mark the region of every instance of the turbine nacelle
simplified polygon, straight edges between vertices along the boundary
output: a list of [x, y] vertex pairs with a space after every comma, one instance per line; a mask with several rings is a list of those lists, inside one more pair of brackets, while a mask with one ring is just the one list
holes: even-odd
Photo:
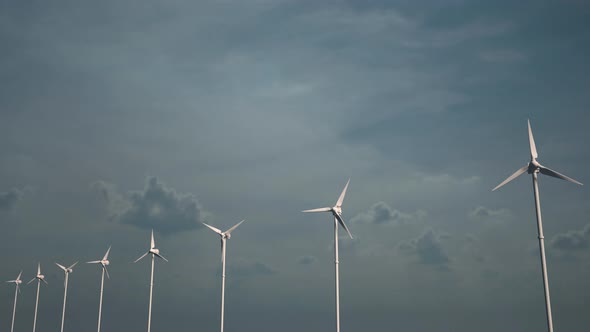
[[111, 263], [110, 262], [109, 260], [102, 260], [100, 263], [102, 264], [100, 265], [107, 266]]
[[231, 238], [231, 233], [223, 233], [219, 235], [222, 237], [222, 238], [227, 240]]
[[157, 255], [159, 255], [159, 251], [160, 253], [159, 249], [153, 248], [152, 248], [148, 251], [151, 253]]

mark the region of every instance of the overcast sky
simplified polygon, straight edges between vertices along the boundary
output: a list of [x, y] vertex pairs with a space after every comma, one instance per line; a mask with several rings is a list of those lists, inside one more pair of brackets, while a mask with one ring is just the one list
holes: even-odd
[[[150, 229], [155, 229], [157, 246], [170, 263], [156, 262], [152, 331], [216, 331], [219, 326], [220, 284], [219, 237], [200, 225], [204, 221], [224, 230], [245, 218], [227, 244], [226, 331], [276, 332], [329, 331], [334, 329], [333, 225], [329, 214], [302, 214], [300, 210], [333, 205], [349, 177], [351, 181], [342, 210], [355, 240], [340, 237], [341, 331], [544, 331], [546, 323], [531, 182], [525, 175], [494, 193], [490, 190], [529, 160], [526, 121], [530, 118], [542, 163], [587, 184], [587, 176], [590, 108], [590, 8], [585, 1], [342, 1], [234, 0], [198, 1], [109, 0], [103, 1], [0, 1], [0, 248], [3, 253], [1, 280], [14, 279], [22, 268], [25, 282], [34, 277], [38, 261], [50, 285], [41, 287], [38, 331], [58, 330], [61, 317], [63, 274], [55, 265], [100, 259], [111, 244], [110, 280], [105, 281], [103, 331], [141, 331], [146, 328], [150, 261], [130, 263], [148, 249]], [[540, 181], [555, 331], [586, 331], [590, 321], [590, 195], [587, 188], [543, 176]], [[79, 263], [70, 277], [66, 331], [93, 331], [96, 327], [101, 267]], [[32, 324], [36, 285], [23, 286], [16, 315], [16, 331], [28, 331]], [[14, 286], [5, 283], [0, 289], [0, 331], [10, 326]]]

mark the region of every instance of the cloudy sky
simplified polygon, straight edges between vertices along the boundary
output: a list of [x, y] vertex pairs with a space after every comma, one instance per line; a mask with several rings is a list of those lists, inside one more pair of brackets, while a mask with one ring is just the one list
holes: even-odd
[[[63, 273], [54, 265], [99, 259], [112, 244], [110, 274], [105, 286], [103, 325], [104, 331], [142, 331], [146, 326], [149, 279], [149, 262], [131, 263], [148, 248], [150, 228], [155, 230], [157, 244], [170, 263], [157, 262], [152, 326], [154, 331], [216, 331], [219, 323], [220, 285], [219, 238], [200, 224], [204, 221], [224, 229], [246, 218], [228, 243], [228, 272], [226, 300], [226, 329], [257, 332], [331, 331], [334, 325], [333, 232], [329, 214], [303, 214], [299, 211], [333, 204], [349, 177], [350, 183], [343, 214], [355, 239], [340, 238], [342, 331], [543, 331], [546, 323], [530, 178], [522, 177], [493, 194], [490, 189], [529, 160], [526, 121], [530, 117], [542, 163], [584, 182], [590, 182], [584, 166], [588, 162], [590, 77], [590, 7], [583, 1], [420, 1], [292, 1], [284, 0], [150, 1], [8, 1], [0, 2], [0, 243], [3, 257], [0, 279], [13, 279], [22, 268], [25, 281], [32, 279], [39, 261], [50, 285], [41, 289], [38, 330], [57, 330], [60, 323]], [[540, 181], [555, 329], [561, 331], [585, 331], [590, 323], [590, 196], [586, 188], [543, 176]], [[96, 265], [79, 264], [71, 276], [66, 330], [91, 331], [95, 330], [101, 270]], [[33, 320], [35, 286], [23, 286], [17, 312], [16, 331], [29, 331]], [[6, 283], [0, 289], [0, 331], [9, 329], [14, 288]]]

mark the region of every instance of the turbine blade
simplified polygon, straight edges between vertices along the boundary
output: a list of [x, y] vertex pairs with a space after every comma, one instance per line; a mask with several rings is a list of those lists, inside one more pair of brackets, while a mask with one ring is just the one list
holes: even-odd
[[514, 173], [493, 189], [491, 190], [494, 191], [511, 181], [517, 177], [521, 175], [527, 171], [528, 167], [528, 165], [525, 166], [519, 169]]
[[78, 265], [78, 261], [76, 262], [67, 268], [69, 269], [73, 269], [73, 268], [77, 263]]
[[205, 223], [203, 223], [203, 224], [216, 233], [220, 235], [221, 235], [222, 231], [217, 228], [216, 228]]
[[57, 263], [54, 263], [64, 271], [66, 271], [66, 268], [64, 266]]
[[224, 259], [223, 255], [224, 243], [225, 242], [223, 238], [221, 240], [221, 261], [223, 264]]
[[20, 280], [22, 273], [22, 269], [19, 274], [16, 279], [16, 280]]
[[332, 208], [330, 207], [325, 207], [323, 208], [319, 208], [307, 210], [303, 210], [302, 212], [327, 212], [332, 210]]
[[110, 245], [102, 260], [107, 260], [108, 258], [109, 252], [110, 254], [111, 247]]
[[149, 251], [145, 253], [133, 262], [134, 263], [138, 262], [140, 260], [146, 256], [149, 252]]
[[94, 264], [101, 263], [101, 261], [99, 260], [96, 261], [90, 261], [85, 263], [89, 263]]
[[150, 249], [156, 248], [155, 247], [155, 243], [153, 230], [152, 228], [151, 237], [151, 245]]
[[168, 260], [160, 254], [155, 254], [156, 256], [162, 259], [167, 262], [168, 262]]
[[349, 178], [341, 194], [340, 195], [336, 204], [337, 207], [340, 207], [342, 205], [350, 180]]
[[568, 181], [569, 182], [580, 185], [584, 185], [583, 184], [569, 177], [550, 169], [543, 166], [540, 167], [540, 172], [543, 174], [557, 178]]
[[29, 284], [35, 280], [37, 278], [34, 278], [30, 280], [27, 284]]
[[16, 286], [16, 287], [19, 294], [21, 293], [20, 287], [17, 283]]
[[531, 159], [535, 159], [538, 158], [538, 155], [534, 139], [530, 123], [530, 120], [527, 120], [528, 124], [528, 129], [529, 141], [530, 147]]
[[8, 280], [10, 281], [6, 281], [4, 282], [11, 283], [16, 283], [17, 280]]
[[[48, 282], [44, 279], [40, 279], [47, 285], [48, 285]], [[65, 286], [65, 283], [64, 284]]]
[[38, 263], [38, 268], [37, 273], [38, 275], [41, 274], [40, 265], [40, 263]]
[[229, 234], [234, 230], [246, 220], [243, 220], [241, 221], [224, 232], [224, 233]]
[[103, 268], [105, 271], [108, 279], [110, 280], [110, 276], [107, 268], [105, 268], [107, 267], [103, 265]]
[[341, 216], [337, 214], [335, 214], [335, 216], [341, 226], [345, 229], [348, 234], [350, 238], [350, 239], [354, 239], [353, 238], [348, 228], [344, 222]]

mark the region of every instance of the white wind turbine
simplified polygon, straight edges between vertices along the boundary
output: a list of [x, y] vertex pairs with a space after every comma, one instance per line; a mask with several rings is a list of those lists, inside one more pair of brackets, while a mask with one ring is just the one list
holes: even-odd
[[36, 326], [38, 307], [39, 298], [40, 284], [42, 280], [45, 284], [49, 284], [45, 281], [45, 277], [42, 273], [41, 275], [40, 263], [38, 263], [38, 266], [37, 275], [26, 284], [29, 284], [35, 280], [37, 280], [38, 284], [36, 296], [35, 312], [34, 319], [33, 332], [37, 331], [36, 330]]
[[13, 313], [12, 317], [11, 332], [15, 331], [14, 330], [14, 325], [16, 308], [18, 293], [20, 293], [20, 284], [22, 284], [22, 280], [20, 279], [22, 274], [22, 270], [15, 280], [10, 280], [5, 282], [16, 284], [15, 285], [15, 295]]
[[216, 228], [205, 223], [202, 223], [221, 237], [221, 251], [222, 273], [222, 282], [221, 305], [221, 332], [223, 332], [224, 328], [224, 304], [225, 282], [225, 269], [226, 263], [225, 265], [226, 247], [226, 241], [231, 238], [231, 232], [237, 228], [241, 224], [245, 221], [243, 220], [241, 221], [224, 232]]
[[66, 267], [57, 263], [55, 263], [59, 268], [63, 270], [65, 275], [64, 284], [64, 297], [62, 313], [61, 332], [63, 332], [64, 328], [65, 312], [66, 308], [66, 304], [68, 285], [68, 280], [69, 274], [73, 272], [73, 267], [79, 262], [76, 262], [70, 266], [66, 268]]
[[327, 207], [308, 210], [301, 211], [303, 212], [331, 212], [334, 217], [334, 243], [335, 265], [335, 294], [336, 316], [336, 331], [339, 332], [340, 330], [340, 311], [339, 288], [339, 264], [338, 241], [338, 224], [340, 224], [346, 231], [352, 240], [352, 236], [342, 217], [342, 205], [350, 180], [350, 178], [346, 184], [336, 203], [334, 207]]
[[553, 327], [549, 288], [545, 254], [544, 239], [542, 224], [541, 210], [539, 197], [538, 180], [538, 173], [539, 173], [571, 182], [582, 186], [582, 183], [548, 168], [542, 165], [537, 161], [538, 155], [533, 136], [529, 120], [528, 123], [528, 131], [530, 151], [531, 160], [528, 164], [519, 169], [492, 190], [494, 191], [526, 172], [532, 176], [537, 222], [538, 236], [544, 288], [547, 320], [548, 331], [553, 332]]
[[154, 261], [156, 256], [162, 259], [167, 262], [169, 261], [161, 255], [159, 251], [160, 250], [155, 247], [155, 243], [153, 231], [152, 229], [151, 236], [151, 242], [150, 249], [140, 257], [136, 261], [135, 259], [134, 264], [146, 256], [146, 255], [151, 254], [151, 268], [150, 291], [149, 301], [148, 318], [148, 327], [147, 331], [150, 332], [151, 328], [151, 322], [152, 302], [152, 298], [154, 274]]
[[98, 332], [100, 332], [101, 323], [102, 305], [103, 294], [104, 284], [104, 279], [105, 273], [106, 271], [107, 278], [111, 279], [110, 278], [106, 265], [107, 267], [110, 263], [108, 257], [111, 247], [109, 247], [103, 258], [100, 260], [87, 262], [87, 263], [94, 264], [101, 264], [102, 270], [101, 284], [100, 295], [99, 307], [98, 322]]

